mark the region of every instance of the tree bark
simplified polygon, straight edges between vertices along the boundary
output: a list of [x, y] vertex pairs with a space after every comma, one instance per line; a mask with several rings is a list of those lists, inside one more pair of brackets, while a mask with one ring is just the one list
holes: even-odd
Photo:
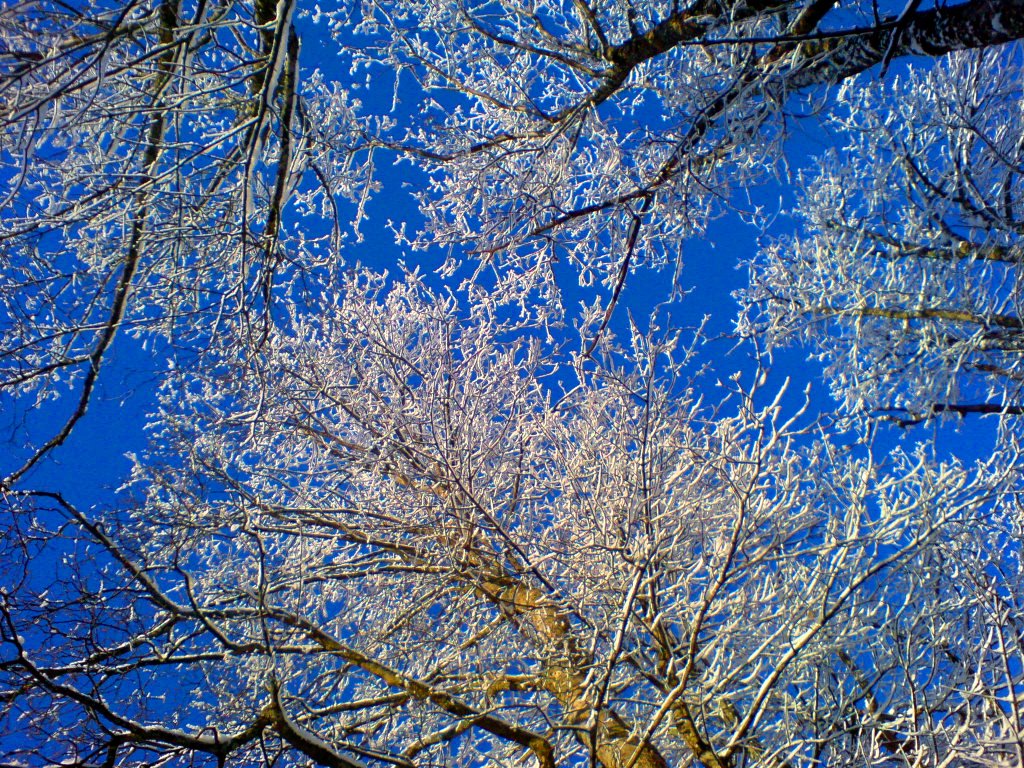
[[940, 7], [913, 14], [901, 21], [892, 17], [873, 30], [804, 44], [799, 51], [806, 63], [784, 79], [786, 90], [790, 92], [821, 84], [835, 83], [856, 75], [891, 58], [910, 56], [939, 56], [956, 51], [976, 49], [998, 45], [1024, 38], [1024, 0], [973, 0], [956, 6]]

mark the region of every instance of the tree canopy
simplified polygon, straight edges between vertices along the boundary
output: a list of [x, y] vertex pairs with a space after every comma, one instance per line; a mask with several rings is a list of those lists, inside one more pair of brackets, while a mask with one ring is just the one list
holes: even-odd
[[[1024, 654], [1020, 426], [1024, 315], [1019, 310], [1024, 158], [1024, 2], [1012, 0], [943, 4], [772, 0], [668, 2], [379, 0], [335, 9], [283, 0], [30, 0], [0, 7], [0, 402], [8, 434], [0, 464], [0, 766], [104, 766], [599, 766], [603, 767], [1024, 766]], [[728, 358], [715, 352], [700, 320], [687, 316], [685, 250], [719, 218], [760, 232], [758, 252], [727, 255], [720, 269], [745, 268]], [[73, 481], [75, 436], [98, 410], [100, 388], [130, 399], [129, 368], [147, 368], [145, 444], [99, 448], [130, 455], [131, 472], [104, 478], [117, 492], [84, 494]], [[811, 356], [803, 396], [771, 370], [793, 345]], [[664, 294], [631, 304], [626, 286], [644, 270], [662, 270]], [[388, 272], [377, 252], [388, 239], [405, 251]], [[972, 437], [949, 449], [947, 436], [965, 423]], [[827, 378], [834, 402], [815, 395], [817, 371]]]

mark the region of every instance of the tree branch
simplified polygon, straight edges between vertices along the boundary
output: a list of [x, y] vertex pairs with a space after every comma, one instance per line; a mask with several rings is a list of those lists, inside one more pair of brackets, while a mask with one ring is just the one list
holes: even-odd
[[1024, 0], [974, 0], [960, 5], [944, 6], [910, 15], [903, 24], [895, 24], [896, 19], [888, 19], [878, 29], [801, 46], [799, 55], [807, 62], [782, 78], [783, 87], [790, 92], [821, 84], [835, 83], [856, 75], [886, 60], [907, 56], [923, 56], [936, 57], [952, 52], [1000, 45], [1024, 37]]

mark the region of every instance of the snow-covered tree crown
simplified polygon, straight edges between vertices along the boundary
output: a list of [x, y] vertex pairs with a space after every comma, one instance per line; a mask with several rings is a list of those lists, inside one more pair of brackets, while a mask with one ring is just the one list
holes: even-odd
[[[189, 765], [730, 767], [1023, 765], [1024, 621], [1021, 580], [1019, 314], [1022, 2], [977, 0], [951, 5], [808, 2], [370, 2], [344, 9], [265, 2], [29, 2], [0, 7], [0, 408], [10, 436], [0, 459], [0, 751], [8, 765]], [[722, 215], [765, 228], [762, 251], [735, 257], [750, 269], [733, 357], [716, 356], [679, 290], [683, 249]], [[839, 412], [769, 375], [792, 341], [814, 344], [841, 403]], [[81, 445], [98, 418], [115, 422], [138, 388], [149, 416], [146, 445]], [[992, 451], [944, 444], [950, 417], [998, 416]], [[767, 183], [798, 187], [791, 232], [758, 195]], [[423, 261], [418, 268], [362, 269], [385, 249], [382, 233]], [[626, 284], [661, 266], [673, 274], [642, 309]], [[794, 126], [828, 146], [807, 168]], [[904, 426], [929, 421], [900, 445], [879, 414]], [[93, 460], [132, 452], [129, 474]], [[120, 492], [82, 490], [94, 471]]]

